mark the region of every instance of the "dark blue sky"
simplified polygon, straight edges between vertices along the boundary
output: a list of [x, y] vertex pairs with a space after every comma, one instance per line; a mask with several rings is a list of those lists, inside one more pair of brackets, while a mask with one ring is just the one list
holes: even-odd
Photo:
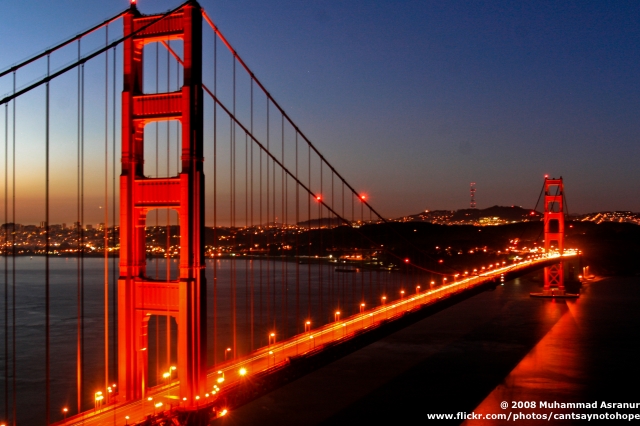
[[[202, 0], [202, 5], [241, 55], [282, 106], [339, 171], [358, 189], [368, 193], [372, 204], [386, 216], [409, 214], [425, 209], [455, 209], [469, 206], [469, 182], [476, 181], [478, 208], [511, 204], [534, 207], [545, 175], [564, 177], [570, 213], [604, 210], [640, 210], [640, 4], [636, 1], [520, 1], [314, 1]], [[2, 3], [0, 14], [0, 68], [5, 68], [128, 7], [128, 1], [22, 0]], [[147, 13], [164, 11], [177, 5], [176, 1], [138, 0], [140, 10]]]

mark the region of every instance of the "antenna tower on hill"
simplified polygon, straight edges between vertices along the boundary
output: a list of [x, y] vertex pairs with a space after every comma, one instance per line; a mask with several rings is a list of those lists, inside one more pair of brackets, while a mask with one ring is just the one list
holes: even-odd
[[470, 185], [470, 208], [475, 209], [476, 207], [475, 193], [476, 191], [475, 184], [476, 186], [475, 182], [471, 182]]

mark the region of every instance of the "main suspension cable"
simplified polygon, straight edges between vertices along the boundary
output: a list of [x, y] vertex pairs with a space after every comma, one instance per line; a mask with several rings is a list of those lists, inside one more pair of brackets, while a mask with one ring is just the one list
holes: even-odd
[[[79, 57], [74, 63], [64, 67], [53, 73], [17, 91], [14, 88], [14, 92], [0, 100], [0, 105], [4, 104], [44, 84], [49, 81], [54, 79], [77, 67], [82, 65], [113, 47], [114, 47], [122, 43], [126, 40], [135, 36], [139, 33], [145, 30], [151, 26], [173, 14], [190, 2], [188, 1], [174, 9], [169, 11], [127, 35], [122, 37], [95, 51], [83, 57]], [[80, 42], [81, 38], [76, 40]]]
[[45, 50], [45, 51], [21, 62], [1, 72], [0, 73], [0, 78], [10, 73], [14, 72], [27, 65], [37, 60], [50, 55], [52, 53], [96, 31], [105, 26], [107, 26], [127, 13], [129, 9], [126, 9], [113, 17], [108, 19], [97, 25], [62, 42], [55, 46]]

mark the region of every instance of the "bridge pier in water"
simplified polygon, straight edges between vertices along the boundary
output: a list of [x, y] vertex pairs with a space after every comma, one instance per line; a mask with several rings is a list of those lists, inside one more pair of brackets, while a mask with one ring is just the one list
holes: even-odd
[[[206, 326], [206, 285], [204, 273], [204, 197], [203, 142], [202, 55], [202, 10], [195, 0], [168, 16], [158, 20], [159, 15], [141, 16], [133, 4], [124, 18], [124, 78], [124, 87], [122, 95], [122, 173], [120, 179], [120, 207], [121, 225], [120, 276], [118, 282], [118, 353], [120, 397], [124, 400], [144, 399], [148, 382], [148, 321], [151, 315], [170, 316], [176, 318], [178, 329], [178, 354], [177, 371], [180, 381], [180, 399], [185, 407], [196, 406], [196, 396], [205, 395], [207, 363]], [[180, 227], [180, 263], [178, 281], [161, 281], [148, 278], [146, 268], [145, 225], [148, 212], [154, 209], [172, 209], [178, 212]], [[158, 178], [146, 178], [144, 172], [144, 128], [147, 123], [177, 119], [182, 125], [181, 171], [176, 177]], [[143, 49], [147, 43], [161, 43], [177, 39], [183, 41], [183, 87], [177, 92], [148, 94], [143, 93]]]

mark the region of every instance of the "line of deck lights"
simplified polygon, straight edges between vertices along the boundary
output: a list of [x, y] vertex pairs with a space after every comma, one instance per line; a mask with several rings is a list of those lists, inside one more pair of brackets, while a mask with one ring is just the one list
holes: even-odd
[[[372, 317], [376, 314], [394, 310], [399, 306], [424, 298], [480, 278], [486, 277], [501, 271], [513, 269], [514, 267], [540, 260], [574, 256], [579, 253], [575, 250], [566, 250], [565, 254], [554, 253], [545, 255], [543, 259], [524, 259], [514, 265], [503, 266], [499, 268], [488, 271], [446, 284], [446, 278], [443, 279], [445, 285], [439, 288], [430, 290], [420, 294], [421, 285], [416, 285], [416, 295], [404, 301], [405, 290], [400, 290], [401, 300], [391, 305], [386, 305], [387, 296], [381, 296], [382, 305], [365, 315], [364, 311], [365, 303], [360, 303], [360, 313], [352, 318], [344, 321], [340, 324], [333, 324], [308, 336], [310, 341], [322, 335], [361, 321], [367, 316]], [[269, 345], [260, 353], [243, 361], [242, 364], [249, 364], [266, 356], [275, 356], [276, 349], [270, 347], [275, 344], [276, 334], [272, 331], [269, 335]], [[217, 370], [218, 377], [211, 392], [204, 395], [207, 399], [221, 391], [218, 385], [225, 381], [225, 372], [236, 367], [230, 367], [226, 370]], [[284, 350], [307, 340], [306, 336], [302, 336], [281, 346], [280, 353]], [[103, 392], [99, 391], [94, 396], [96, 410], [103, 404], [104, 397]], [[243, 378], [249, 374], [247, 367], [243, 366], [238, 369], [238, 375]], [[171, 366], [170, 371], [163, 374], [164, 379], [169, 379], [177, 367]], [[310, 333], [311, 321], [305, 321], [305, 333]], [[218, 417], [227, 415], [229, 410], [225, 408], [219, 411]], [[164, 405], [161, 401], [153, 404], [154, 410], [159, 409]], [[335, 311], [334, 322], [339, 322], [340, 311]], [[108, 388], [109, 395], [115, 391], [116, 384]], [[69, 409], [65, 406], [62, 410], [65, 419]], [[153, 397], [147, 397], [149, 402], [153, 402]], [[125, 415], [127, 423], [130, 417]], [[201, 399], [197, 395], [196, 400]], [[131, 2], [135, 5], [135, 0]], [[431, 280], [431, 285], [435, 284]], [[187, 401], [186, 396], [183, 401]]]
[[[416, 286], [416, 295], [406, 300], [403, 300], [405, 291], [401, 289], [401, 300], [392, 305], [386, 306], [386, 296], [382, 296], [382, 306], [375, 309], [375, 312], [369, 312], [366, 316], [372, 317], [376, 314], [394, 310], [399, 306], [427, 297], [463, 284], [467, 284], [471, 281], [492, 275], [500, 271], [506, 271], [528, 263], [533, 263], [536, 259], [541, 261], [561, 257], [570, 257], [579, 254], [576, 250], [569, 249], [563, 254], [556, 253], [546, 254], [542, 260], [539, 256], [535, 259], [524, 259], [520, 262], [514, 265], [505, 265], [491, 271], [482, 272], [475, 276], [470, 276], [466, 278], [446, 284], [446, 278], [444, 278], [445, 286], [419, 294], [420, 286]], [[360, 314], [339, 324], [333, 324], [308, 336], [309, 340], [315, 339], [320, 336], [363, 320], [364, 311], [363, 313], [364, 304], [362, 302]], [[252, 357], [241, 362], [246, 365], [261, 359], [265, 356], [275, 356], [274, 350], [278, 349], [270, 349], [271, 345], [275, 345], [275, 333], [271, 332], [269, 335], [269, 345], [259, 353]], [[286, 349], [307, 341], [307, 336], [301, 336], [281, 346], [279, 350], [281, 352]], [[243, 377], [248, 374], [247, 368], [243, 366], [238, 370], [238, 374]], [[310, 333], [311, 321], [305, 321], [305, 333]], [[334, 317], [335, 322], [339, 321], [340, 311], [336, 311]], [[219, 370], [217, 374], [223, 374], [223, 370]], [[236, 368], [234, 367], [229, 367], [226, 371]], [[432, 280], [431, 284], [435, 284]]]

